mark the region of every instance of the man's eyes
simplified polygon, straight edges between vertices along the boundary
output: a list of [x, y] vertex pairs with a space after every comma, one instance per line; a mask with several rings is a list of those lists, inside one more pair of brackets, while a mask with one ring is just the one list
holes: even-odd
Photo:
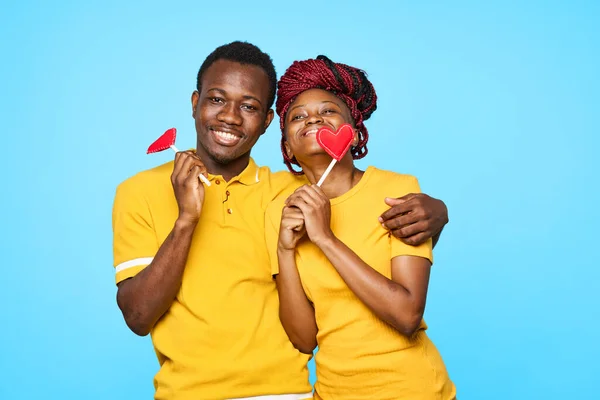
[[[208, 97], [208, 99], [211, 103], [218, 104], [225, 104], [226, 100], [225, 99], [221, 97], [217, 97], [213, 96], [214, 97]], [[250, 104], [242, 104], [240, 107], [245, 110], [250, 111], [257, 111], [258, 107], [255, 106]]]

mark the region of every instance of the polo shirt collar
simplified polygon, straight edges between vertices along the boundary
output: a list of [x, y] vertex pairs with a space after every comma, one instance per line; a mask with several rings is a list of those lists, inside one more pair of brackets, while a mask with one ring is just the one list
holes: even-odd
[[[259, 168], [252, 158], [250, 158], [249, 163], [245, 169], [238, 175], [232, 178], [228, 183], [236, 182], [237, 181], [247, 186], [255, 184], [259, 182]], [[216, 175], [208, 174], [208, 179], [212, 182], [218, 179], [224, 180], [221, 175]]]

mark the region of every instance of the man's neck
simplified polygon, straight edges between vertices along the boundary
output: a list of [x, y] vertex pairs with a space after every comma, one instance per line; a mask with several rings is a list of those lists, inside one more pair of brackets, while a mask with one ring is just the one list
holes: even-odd
[[208, 172], [212, 175], [221, 175], [225, 181], [228, 181], [242, 173], [249, 163], [250, 159], [250, 153], [246, 154], [234, 160], [227, 163], [222, 163], [218, 162], [205, 153], [201, 147], [197, 147], [197, 153], [206, 167]]

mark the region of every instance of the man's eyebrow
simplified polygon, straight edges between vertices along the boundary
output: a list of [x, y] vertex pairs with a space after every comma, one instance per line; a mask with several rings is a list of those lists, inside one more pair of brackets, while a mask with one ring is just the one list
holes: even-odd
[[222, 89], [218, 88], [211, 88], [207, 90], [207, 92], [214, 91], [221, 92], [219, 93], [226, 94], [226, 91]]
[[[213, 91], [219, 92], [220, 93], [224, 95], [228, 94], [227, 93], [224, 89], [218, 88], [211, 88], [207, 90], [207, 93]], [[262, 107], [262, 102], [257, 98], [253, 96], [249, 95], [244, 95], [243, 98], [249, 100], [253, 100], [257, 101]]]
[[244, 99], [249, 99], [257, 101], [262, 107], [262, 102], [257, 98], [253, 96], [247, 95], [243, 96]]

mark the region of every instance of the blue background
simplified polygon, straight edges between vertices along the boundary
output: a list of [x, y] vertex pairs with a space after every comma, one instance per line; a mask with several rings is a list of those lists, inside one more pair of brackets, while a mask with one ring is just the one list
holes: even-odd
[[[251, 41], [273, 56], [279, 76], [292, 61], [321, 55], [366, 69], [379, 94], [379, 108], [367, 124], [371, 133], [369, 157], [358, 162], [418, 175], [423, 191], [447, 201], [451, 219], [438, 246], [426, 314], [430, 335], [440, 349], [461, 399], [593, 399], [597, 394], [600, 324], [600, 273], [594, 253], [600, 220], [598, 178], [600, 87], [600, 3], [591, 1], [467, 2], [342, 2], [142, 1], [35, 2], [3, 1], [0, 14], [1, 108], [3, 129], [1, 219], [2, 271], [0, 297], [4, 310], [0, 324], [0, 399], [150, 399], [153, 393], [152, 378], [158, 366], [149, 338], [139, 338], [127, 330], [116, 304], [112, 256], [111, 209], [115, 186], [130, 175], [171, 159], [172, 154], [145, 155], [146, 147], [171, 125], [179, 128], [178, 148], [195, 146], [190, 100], [200, 62], [217, 46], [238, 39]], [[259, 163], [282, 169], [277, 119], [252, 153]]]

